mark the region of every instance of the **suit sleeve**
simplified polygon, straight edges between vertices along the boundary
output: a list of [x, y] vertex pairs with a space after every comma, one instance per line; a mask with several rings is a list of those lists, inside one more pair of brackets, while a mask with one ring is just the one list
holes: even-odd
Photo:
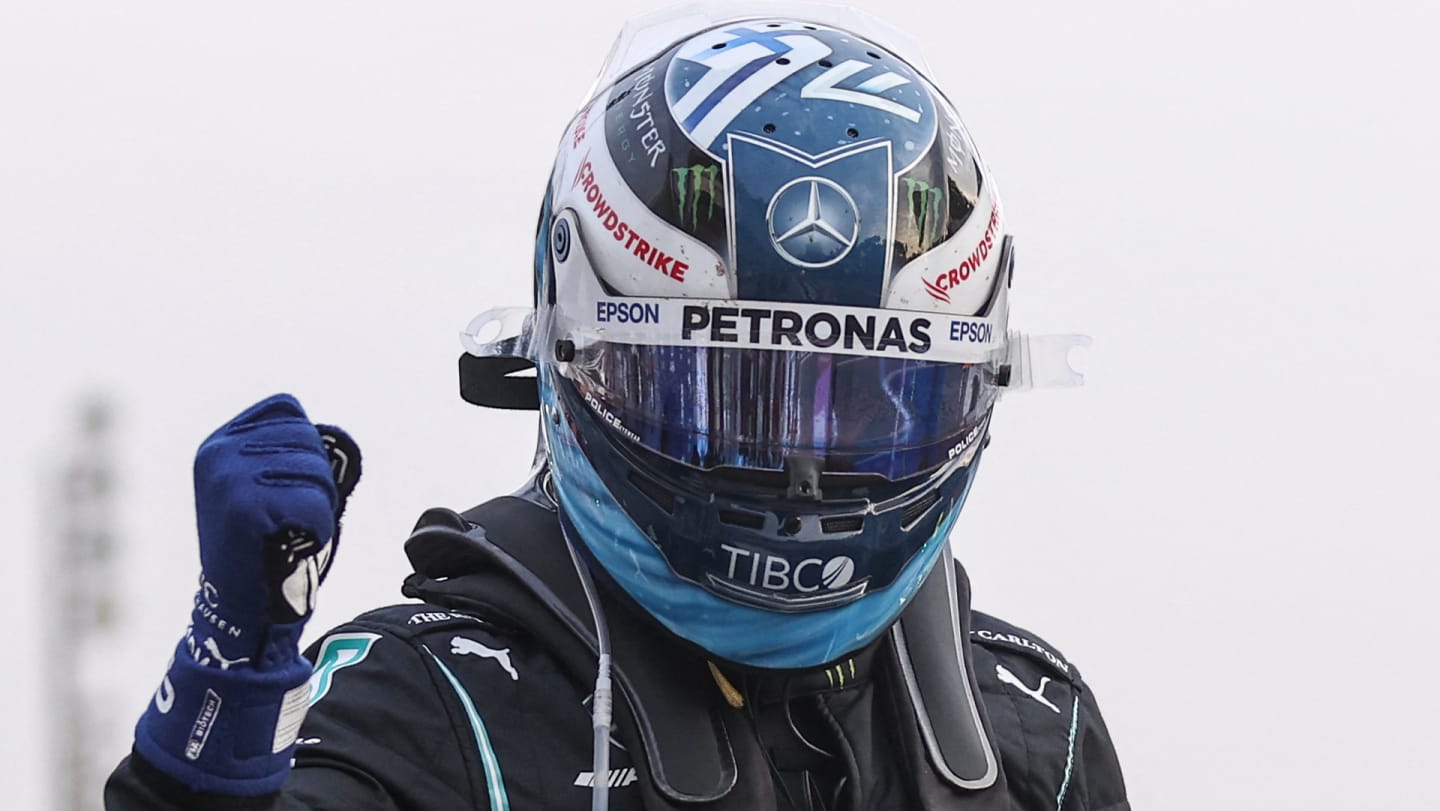
[[385, 633], [381, 627], [358, 622], [331, 631], [305, 652], [315, 668], [311, 681], [311, 706], [298, 735], [291, 772], [279, 793], [255, 797], [237, 797], [195, 793], [162, 773], [134, 752], [117, 767], [104, 788], [106, 811], [407, 811], [414, 809], [468, 808], [468, 772], [448, 709], [421, 652], [409, 640]]

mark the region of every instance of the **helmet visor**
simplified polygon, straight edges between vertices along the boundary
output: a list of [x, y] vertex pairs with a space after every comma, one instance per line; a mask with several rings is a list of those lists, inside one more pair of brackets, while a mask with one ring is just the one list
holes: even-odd
[[873, 474], [896, 480], [928, 472], [954, 459], [971, 456], [997, 392], [995, 362], [965, 364], [903, 358], [801, 351], [613, 343], [600, 341], [581, 347], [563, 370], [592, 410], [622, 437], [675, 461], [702, 469], [729, 467], [779, 471], [792, 454], [816, 457], [827, 473]]

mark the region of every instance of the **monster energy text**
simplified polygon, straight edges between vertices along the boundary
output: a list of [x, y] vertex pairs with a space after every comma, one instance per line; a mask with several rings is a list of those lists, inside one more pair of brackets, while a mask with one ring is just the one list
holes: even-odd
[[[654, 77], [654, 64], [638, 72], [631, 88], [621, 98], [629, 97], [630, 101], [628, 118], [632, 125], [634, 135], [649, 158], [649, 164], [653, 168], [662, 153], [666, 151], [666, 145], [655, 121], [651, 103], [652, 91], [651, 84]], [[616, 132], [622, 139], [618, 145], [621, 151], [630, 153], [629, 160], [633, 162], [635, 158], [630, 139], [631, 134], [622, 123]]]
[[700, 202], [702, 195], [707, 198], [703, 213], [707, 223], [714, 217], [716, 200], [720, 193], [718, 188], [719, 167], [715, 165], [702, 165], [676, 168], [672, 169], [676, 185], [676, 200], [677, 212], [682, 226], [694, 227], [698, 224], [701, 212]]

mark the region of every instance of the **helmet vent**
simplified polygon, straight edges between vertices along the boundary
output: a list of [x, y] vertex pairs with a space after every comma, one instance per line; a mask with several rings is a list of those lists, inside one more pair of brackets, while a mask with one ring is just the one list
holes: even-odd
[[755, 530], [763, 529], [765, 521], [763, 514], [742, 510], [725, 509], [719, 511], [719, 520], [723, 523]]
[[860, 531], [863, 527], [864, 519], [860, 514], [851, 516], [834, 516], [821, 519], [821, 528], [823, 532], [829, 534], [852, 533]]
[[659, 485], [647, 478], [632, 471], [628, 475], [628, 481], [645, 496], [668, 514], [673, 514], [675, 505], [674, 496]]
[[938, 490], [931, 490], [918, 500], [905, 507], [902, 513], [901, 522], [902, 529], [908, 530], [934, 505], [941, 499]]

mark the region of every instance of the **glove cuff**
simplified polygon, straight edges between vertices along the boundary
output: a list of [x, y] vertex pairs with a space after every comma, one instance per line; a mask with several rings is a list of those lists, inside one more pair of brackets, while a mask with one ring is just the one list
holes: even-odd
[[312, 669], [310, 663], [297, 654], [293, 660], [260, 672], [245, 665], [224, 670], [194, 661], [182, 640], [164, 681], [136, 727], [135, 750], [152, 766], [193, 791], [234, 796], [255, 796], [278, 791], [290, 771], [294, 743], [309, 704], [308, 680]]

